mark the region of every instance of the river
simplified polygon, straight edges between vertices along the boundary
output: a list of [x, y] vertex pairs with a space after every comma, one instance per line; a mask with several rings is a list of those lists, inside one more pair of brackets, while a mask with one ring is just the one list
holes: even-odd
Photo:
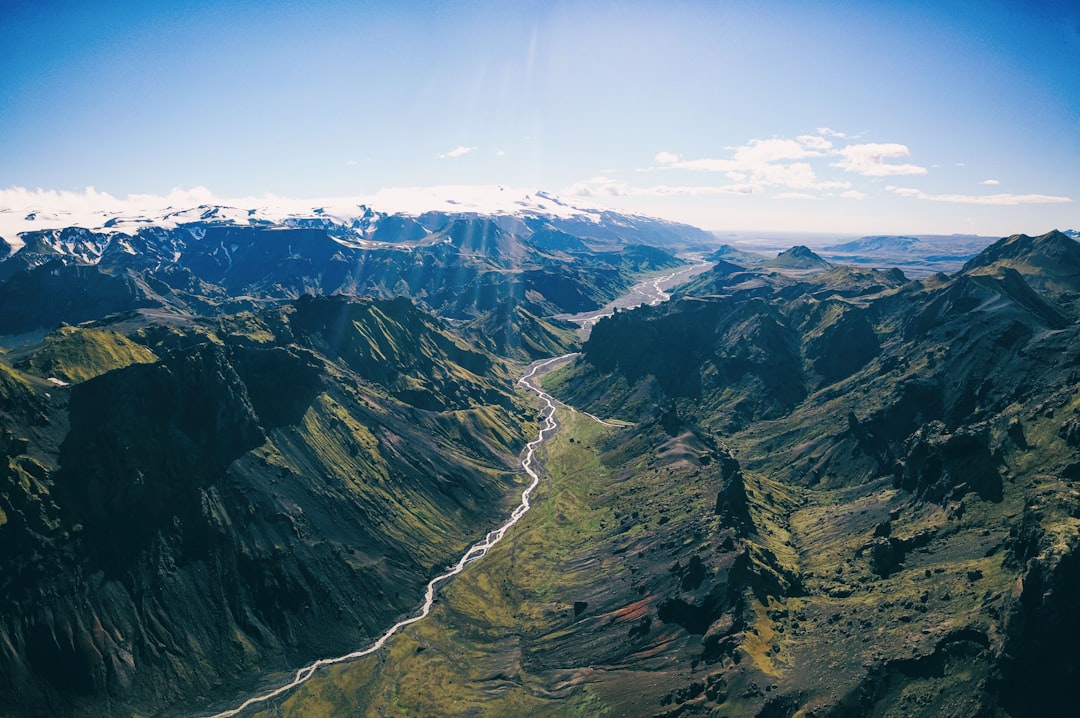
[[229, 718], [240, 714], [248, 709], [284, 694], [309, 680], [320, 668], [357, 659], [379, 651], [391, 637], [403, 628], [427, 617], [434, 603], [437, 586], [460, 573], [470, 563], [482, 557], [529, 511], [531, 495], [539, 483], [540, 474], [533, 466], [536, 449], [554, 433], [557, 427], [555, 412], [558, 402], [539, 387], [535, 380], [560, 364], [572, 359], [576, 353], [533, 362], [517, 383], [535, 393], [542, 404], [542, 421], [537, 437], [528, 443], [522, 453], [522, 468], [532, 480], [522, 493], [521, 501], [502, 525], [486, 534], [482, 540], [473, 545], [448, 570], [428, 581], [424, 602], [417, 613], [394, 624], [372, 644], [362, 649], [340, 656], [318, 660], [296, 671], [292, 680], [278, 687], [248, 699], [235, 708], [213, 714], [211, 718]]
[[[555, 367], [572, 359], [576, 353], [533, 362], [517, 383], [537, 395], [542, 405], [542, 422], [537, 437], [528, 443], [522, 453], [522, 467], [532, 480], [522, 493], [521, 501], [502, 525], [486, 534], [482, 540], [473, 545], [448, 569], [428, 582], [423, 603], [417, 613], [396, 623], [371, 644], [359, 650], [340, 656], [318, 660], [298, 670], [291, 681], [246, 700], [237, 707], [211, 715], [211, 718], [229, 718], [286, 693], [306, 682], [321, 668], [358, 659], [379, 651], [391, 637], [403, 628], [422, 620], [428, 616], [434, 603], [437, 587], [459, 573], [470, 563], [482, 557], [529, 511], [531, 494], [539, 483], [539, 472], [532, 467], [536, 449], [554, 433], [557, 427], [555, 412], [560, 402], [542, 390], [535, 380]], [[672, 272], [652, 277], [634, 286], [629, 293], [610, 303], [600, 310], [559, 317], [579, 324], [586, 335], [600, 318], [612, 315], [618, 309], [627, 309], [646, 304], [655, 305], [669, 299], [667, 290], [708, 269], [712, 264], [696, 262]], [[615, 426], [589, 414], [591, 418], [606, 425]]]
[[671, 272], [649, 278], [633, 286], [630, 291], [609, 303], [600, 309], [582, 313], [556, 315], [555, 318], [577, 323], [581, 328], [582, 334], [587, 337], [593, 327], [600, 319], [610, 316], [617, 310], [630, 309], [644, 304], [656, 305], [668, 300], [670, 296], [666, 290], [670, 289], [709, 269], [714, 264], [694, 259], [693, 263]]

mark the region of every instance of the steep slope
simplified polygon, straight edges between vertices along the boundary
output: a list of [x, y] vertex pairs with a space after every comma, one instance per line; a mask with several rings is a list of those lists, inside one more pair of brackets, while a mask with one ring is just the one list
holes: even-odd
[[711, 417], [723, 411], [730, 425], [781, 415], [798, 403], [806, 393], [796, 335], [769, 304], [754, 300], [729, 304], [688, 298], [667, 304], [619, 313], [597, 323], [584, 347], [581, 362], [596, 370], [570, 394], [577, 403], [613, 410], [606, 413], [631, 420], [648, 406], [671, 400], [696, 404]]
[[[650, 415], [634, 428], [607, 427], [580, 413], [560, 411], [561, 430], [545, 449], [549, 477], [532, 511], [488, 557], [453, 582], [429, 619], [406, 630], [388, 645], [386, 658], [371, 657], [323, 673], [262, 715], [377, 713], [561, 716], [666, 714], [693, 700], [701, 709], [741, 695], [741, 705], [760, 706], [767, 698], [751, 691], [754, 677], [749, 671], [727, 670], [740, 656], [738, 648], [761, 622], [755, 602], [799, 591], [772, 513], [750, 495], [780, 490], [743, 475], [736, 460], [708, 433], [670, 412]], [[766, 636], [756, 644], [769, 651]]]
[[0, 280], [5, 280], [20, 270], [29, 270], [52, 261], [66, 259], [82, 264], [96, 264], [111, 241], [110, 233], [91, 231], [81, 227], [67, 227], [62, 229], [26, 232], [19, 237], [22, 245], [17, 252], [6, 257], [0, 267]]
[[182, 266], [204, 281], [222, 286], [233, 295], [241, 293], [272, 297], [293, 298], [316, 291], [330, 293], [341, 286], [351, 266], [350, 259], [339, 245], [322, 229], [267, 229], [252, 227], [209, 226], [198, 241], [189, 242], [180, 260]]
[[854, 374], [879, 354], [872, 298], [888, 296], [903, 284], [903, 274], [838, 268], [797, 279], [765, 270], [748, 270], [721, 262], [682, 287], [673, 302], [617, 314], [598, 323], [582, 352], [580, 377], [554, 386], [576, 402], [600, 408], [607, 414], [630, 420], [645, 407], [673, 399], [687, 415], [725, 433], [745, 427], [748, 423], [783, 416], [818, 388]]
[[[589, 238], [575, 237], [557, 228], [554, 217], [431, 212], [418, 216], [365, 214], [350, 220], [332, 217], [317, 209], [311, 217], [287, 217], [277, 221], [263, 220], [250, 213], [206, 207], [193, 212], [174, 211], [154, 224], [152, 220], [107, 222], [98, 232], [76, 227], [23, 233], [24, 246], [0, 264], [0, 335], [52, 330], [57, 324], [99, 320], [116, 313], [152, 309], [182, 316], [230, 314], [308, 295], [406, 296], [444, 317], [467, 320], [486, 314], [507, 300], [521, 304], [534, 316], [549, 316], [597, 309], [628, 289], [637, 274], [683, 264], [670, 251], [640, 243], [652, 235], [636, 226], [646, 220], [620, 221], [618, 231], [590, 224]], [[30, 301], [34, 311], [23, 310]]]
[[287, 318], [294, 342], [314, 348], [330, 358], [339, 360], [360, 376], [385, 387], [400, 400], [418, 407], [437, 410], [464, 409], [477, 404], [512, 404], [505, 387], [513, 383], [505, 369], [490, 356], [472, 348], [445, 330], [435, 319], [419, 310], [408, 300], [403, 298], [381, 301], [351, 301], [343, 297], [305, 298], [293, 304]]
[[578, 347], [577, 326], [570, 323], [553, 319], [547, 320], [540, 318], [511, 298], [506, 300], [492, 310], [461, 327], [462, 334], [471, 339], [475, 345], [480, 346], [497, 355], [527, 362], [568, 353]]
[[[426, 579], [497, 520], [518, 482], [516, 458], [533, 411], [509, 390], [508, 370], [494, 357], [466, 347], [438, 322], [406, 302], [311, 299], [256, 315], [222, 319], [219, 328], [153, 361], [126, 365], [68, 388], [44, 386], [3, 367], [4, 414], [13, 424], [3, 441], [6, 469], [0, 484], [0, 633], [0, 699], [9, 715], [143, 713], [184, 706], [183, 713], [250, 688], [268, 673], [360, 645], [417, 604]], [[412, 385], [419, 372], [431, 377], [418, 389]]]
[[503, 230], [494, 219], [470, 218], [457, 218], [431, 236], [431, 242], [444, 241], [452, 245], [463, 255], [480, 257], [491, 260], [500, 266], [511, 267], [519, 265], [526, 256], [527, 250], [522, 241], [512, 234]]
[[[1080, 319], [1069, 297], [1075, 240], [1053, 233], [1040, 238], [1013, 237], [989, 248], [956, 275], [903, 283], [901, 275], [842, 269], [799, 279], [721, 267], [683, 290], [698, 293], [664, 307], [625, 312], [598, 323], [577, 362], [551, 385], [558, 396], [598, 414], [636, 422], [653, 407], [674, 407], [678, 414], [724, 435], [744, 473], [786, 488], [788, 499], [768, 498], [789, 517], [781, 529], [801, 589], [757, 599], [758, 625], [740, 643], [741, 661], [722, 669], [726, 681], [741, 675], [769, 692], [709, 697], [700, 690], [683, 694], [679, 713], [863, 715], [1044, 715], [1071, 711], [1068, 686], [1080, 675], [1069, 651], [1080, 627], [1062, 603], [1076, 594], [1080, 532], [1073, 483], [1080, 472], [1077, 377]], [[731, 332], [740, 311], [775, 332]], [[754, 377], [754, 355], [784, 364], [769, 368]], [[805, 388], [782, 401], [781, 381]], [[731, 373], [731, 357], [741, 357], [745, 374]], [[754, 646], [767, 635], [771, 648], [762, 655]]]
[[50, 330], [64, 322], [72, 324], [147, 307], [161, 307], [163, 302], [132, 277], [124, 273], [108, 273], [95, 266], [72, 266], [55, 260], [31, 269], [17, 272], [0, 286], [0, 334], [18, 334], [44, 328]]
[[1020, 274], [1026, 282], [1053, 300], [1077, 309], [1080, 295], [1080, 242], [1058, 230], [1038, 237], [1016, 235], [1000, 240], [964, 265], [964, 272], [969, 275], [998, 274], [1011, 270]]
[[68, 383], [84, 381], [112, 370], [138, 363], [153, 363], [157, 358], [152, 352], [121, 334], [107, 330], [65, 326], [47, 336], [41, 346], [27, 352], [19, 352], [11, 358], [22, 355], [13, 365], [19, 370], [42, 378], [55, 378]]

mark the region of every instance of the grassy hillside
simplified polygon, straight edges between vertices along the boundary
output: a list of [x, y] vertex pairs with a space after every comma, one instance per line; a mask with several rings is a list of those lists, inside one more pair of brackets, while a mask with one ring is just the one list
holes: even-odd
[[161, 358], [116, 333], [79, 327], [61, 330], [24, 358], [26, 367], [73, 380], [67, 388], [0, 366], [7, 433], [0, 434], [4, 470], [0, 476], [0, 614], [0, 698], [11, 715], [154, 713], [170, 708], [185, 714], [244, 693], [276, 671], [365, 642], [419, 603], [425, 581], [502, 517], [522, 481], [516, 455], [535, 428], [533, 407], [512, 390], [512, 368], [490, 354], [471, 348], [443, 324], [406, 301], [309, 300], [257, 313], [142, 331], [136, 336], [155, 347]]
[[68, 327], [60, 328], [46, 337], [43, 345], [15, 364], [20, 370], [44, 378], [53, 377], [69, 383], [78, 383], [115, 369], [137, 364], [153, 363], [158, 358], [145, 347], [116, 332], [103, 329]]

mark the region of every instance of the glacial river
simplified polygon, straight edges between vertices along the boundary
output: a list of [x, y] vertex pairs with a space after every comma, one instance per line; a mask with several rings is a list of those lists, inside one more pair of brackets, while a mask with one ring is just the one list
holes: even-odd
[[[290, 691], [309, 680], [320, 668], [355, 660], [379, 651], [394, 634], [428, 616], [434, 603], [437, 587], [458, 574], [470, 563], [484, 556], [529, 511], [531, 495], [539, 482], [539, 473], [533, 466], [536, 449], [554, 433], [557, 427], [555, 412], [560, 402], [542, 390], [535, 380], [555, 367], [572, 359], [576, 353], [534, 362], [519, 380], [519, 384], [536, 394], [541, 402], [543, 420], [537, 437], [528, 443], [522, 453], [522, 467], [532, 480], [522, 493], [521, 501], [505, 522], [467, 550], [454, 564], [427, 584], [424, 601], [417, 613], [394, 624], [374, 642], [366, 647], [344, 655], [321, 659], [299, 669], [291, 680], [275, 688], [247, 699], [237, 707], [215, 714], [210, 718], [230, 718]], [[656, 305], [669, 299], [667, 290], [708, 269], [711, 265], [707, 263], [695, 263], [672, 272], [653, 277], [634, 286], [630, 292], [599, 310], [573, 315], [563, 315], [559, 317], [579, 324], [586, 334], [600, 318], [612, 315], [618, 309], [627, 309], [644, 304]], [[590, 415], [596, 421], [611, 426], [615, 426]]]
[[531, 494], [538, 485], [540, 477], [533, 464], [536, 449], [553, 434], [557, 427], [555, 412], [558, 402], [538, 386], [534, 380], [559, 365], [573, 358], [575, 353], [534, 362], [517, 383], [536, 394], [541, 402], [543, 420], [537, 437], [527, 444], [522, 454], [522, 467], [532, 480], [522, 493], [521, 502], [502, 525], [488, 533], [483, 539], [472, 546], [447, 570], [427, 583], [424, 602], [416, 614], [393, 625], [372, 644], [362, 649], [340, 656], [318, 660], [296, 671], [292, 680], [278, 687], [248, 699], [235, 708], [215, 714], [211, 718], [229, 718], [290, 691], [310, 679], [320, 668], [357, 659], [379, 651], [391, 637], [403, 628], [428, 617], [434, 602], [436, 590], [439, 585], [460, 573], [470, 563], [482, 557], [529, 511]]
[[616, 310], [633, 308], [645, 304], [654, 306], [668, 300], [670, 296], [666, 290], [670, 289], [709, 269], [714, 264], [699, 261], [674, 271], [650, 278], [632, 287], [628, 293], [609, 303], [601, 309], [575, 314], [566, 314], [556, 315], [555, 318], [577, 323], [582, 329], [582, 333], [587, 336], [595, 324], [601, 319], [612, 315]]

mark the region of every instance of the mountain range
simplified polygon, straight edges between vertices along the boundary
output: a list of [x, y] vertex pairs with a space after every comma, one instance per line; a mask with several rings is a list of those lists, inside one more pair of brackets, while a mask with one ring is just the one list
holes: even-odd
[[272, 223], [223, 208], [203, 207], [144, 223], [111, 218], [99, 228], [68, 227], [23, 232], [0, 264], [0, 329], [8, 349], [0, 363], [4, 477], [0, 483], [0, 633], [0, 688], [6, 712], [28, 715], [142, 713], [205, 703], [255, 685], [275, 670], [361, 645], [418, 604], [426, 580], [505, 513], [522, 481], [516, 458], [537, 423], [525, 397], [514, 391], [516, 362], [563, 353], [579, 344], [575, 326], [551, 315], [596, 309], [625, 291], [640, 273], [684, 264], [662, 246], [674, 237], [697, 238], [699, 230], [635, 217], [595, 220], [544, 215], [480, 216], [475, 214], [363, 215], [345, 223], [317, 215]]
[[[696, 427], [737, 457], [750, 507], [742, 539], [767, 545], [792, 577], [757, 593], [755, 608], [743, 606], [705, 631], [737, 636], [726, 655], [709, 654], [708, 643], [678, 696], [679, 714], [792, 715], [812, 709], [815, 715], [1048, 715], [1069, 712], [1073, 646], [1080, 626], [1064, 607], [1078, 594], [1080, 576], [1074, 568], [1080, 543], [1073, 484], [1077, 475], [1077, 335], [1080, 244], [1061, 232], [1035, 237], [1016, 235], [989, 246], [954, 275], [909, 282], [901, 273], [837, 267], [799, 275], [721, 264], [683, 287], [671, 303], [618, 314], [597, 324], [576, 362], [551, 388], [561, 398], [598, 415], [634, 422], [660, 408], [683, 425]], [[704, 562], [706, 578], [727, 571], [719, 554]], [[727, 685], [722, 700], [692, 686]], [[763, 638], [770, 646], [762, 656], [751, 649]]]
[[[103, 214], [85, 225], [23, 229], [0, 260], [0, 682], [5, 715], [191, 715], [229, 708], [314, 660], [363, 647], [421, 603], [425, 584], [511, 511], [525, 482], [518, 455], [540, 426], [534, 397], [514, 385], [529, 361], [580, 352], [542, 382], [559, 401], [560, 430], [539, 451], [546, 473], [531, 511], [501, 544], [444, 588], [429, 618], [401, 633], [377, 655], [327, 671], [261, 709], [274, 714], [691, 715], [1050, 715], [1070, 711], [1080, 625], [1070, 609], [1080, 591], [1079, 412], [1080, 244], [1067, 233], [1008, 237], [980, 250], [951, 275], [852, 266], [797, 245], [768, 261], [721, 247], [700, 229], [635, 216], [583, 211], [543, 194], [509, 211], [377, 212], [365, 207], [285, 214], [209, 206], [144, 215]], [[583, 336], [564, 316], [597, 311], [639, 282], [686, 266], [679, 252], [711, 246], [710, 266], [658, 304], [615, 310]], [[866, 238], [852, 253], [907, 253], [919, 238]]]

